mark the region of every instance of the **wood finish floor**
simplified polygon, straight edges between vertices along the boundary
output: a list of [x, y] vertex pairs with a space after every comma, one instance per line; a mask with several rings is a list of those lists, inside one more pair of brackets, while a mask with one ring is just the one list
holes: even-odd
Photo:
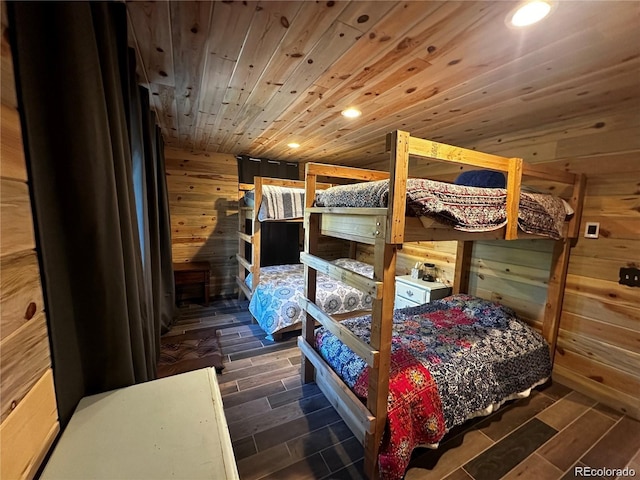
[[[268, 341], [259, 326], [253, 324], [245, 302], [229, 301], [214, 302], [210, 307], [191, 306], [181, 309], [181, 318], [163, 339], [163, 343], [189, 342], [187, 359], [174, 358], [172, 365], [162, 364], [161, 375], [165, 376], [215, 364], [215, 351], [211, 347], [211, 331], [217, 331], [225, 365], [218, 378], [241, 480], [320, 479], [364, 479], [362, 467], [363, 448], [315, 384], [302, 385], [299, 378], [300, 360], [295, 333], [289, 334], [279, 343]], [[640, 423], [560, 384], [553, 384], [537, 390], [528, 398], [512, 402], [490, 416], [472, 420], [448, 433], [438, 450], [419, 449], [415, 451], [405, 476], [406, 480], [446, 479], [451, 480], [538, 479], [546, 480], [579, 478], [575, 467], [608, 468], [633, 468], [640, 479]], [[614, 479], [616, 474], [590, 477], [597, 479]]]

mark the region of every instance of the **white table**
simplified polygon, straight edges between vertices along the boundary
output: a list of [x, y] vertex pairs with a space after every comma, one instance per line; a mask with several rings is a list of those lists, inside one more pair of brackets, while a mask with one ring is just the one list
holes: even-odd
[[42, 480], [103, 479], [107, 480], [144, 479], [239, 479], [214, 368], [206, 368], [84, 398], [80, 402], [41, 476]]

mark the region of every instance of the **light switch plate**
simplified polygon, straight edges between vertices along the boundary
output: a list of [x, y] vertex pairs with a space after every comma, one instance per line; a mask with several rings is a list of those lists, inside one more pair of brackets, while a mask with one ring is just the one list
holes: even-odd
[[600, 225], [599, 222], [587, 222], [585, 226], [585, 228], [584, 237], [589, 238], [593, 238], [597, 239], [599, 236], [599, 229]]

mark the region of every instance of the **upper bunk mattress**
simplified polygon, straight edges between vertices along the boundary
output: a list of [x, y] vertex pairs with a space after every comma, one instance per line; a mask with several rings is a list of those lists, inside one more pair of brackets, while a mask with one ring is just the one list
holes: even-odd
[[[262, 201], [259, 209], [258, 216], [258, 221], [275, 220], [289, 220], [302, 218], [304, 213], [304, 196], [305, 190], [300, 188], [284, 187], [268, 185], [262, 186]], [[244, 196], [244, 204], [250, 207], [254, 207], [255, 195], [255, 191], [247, 191]]]
[[[407, 179], [407, 214], [422, 217], [430, 217], [451, 225], [456, 229], [471, 232], [496, 230], [506, 224], [506, 189], [462, 186], [425, 179]], [[563, 199], [546, 194], [521, 192], [519, 204], [518, 225], [524, 232], [559, 239], [562, 235], [565, 220], [572, 212]], [[336, 186], [316, 194], [316, 207], [388, 207], [389, 180], [378, 181]]]
[[[472, 417], [489, 413], [504, 401], [528, 394], [531, 388], [545, 382], [551, 375], [551, 363], [548, 345], [541, 335], [517, 319], [513, 311], [506, 307], [468, 295], [456, 295], [419, 306], [396, 310], [393, 319], [389, 383], [387, 432], [383, 437], [379, 459], [381, 477], [389, 479], [402, 479], [414, 447], [437, 444], [448, 430]], [[315, 332], [316, 348], [331, 367], [360, 398], [367, 398], [369, 369], [363, 360], [323, 326]], [[340, 322], [368, 344], [371, 333], [371, 316], [364, 316]]]

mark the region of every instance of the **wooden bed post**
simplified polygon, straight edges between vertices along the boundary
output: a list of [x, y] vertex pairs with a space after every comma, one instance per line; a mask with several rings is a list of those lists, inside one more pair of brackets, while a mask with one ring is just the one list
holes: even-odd
[[357, 242], [353, 241], [350, 241], [349, 258], [354, 259], [358, 258], [357, 257]]
[[[312, 214], [305, 211], [304, 226], [305, 232], [304, 247], [304, 251], [313, 255], [318, 255], [318, 239], [320, 235], [320, 214]], [[304, 294], [308, 301], [315, 303], [316, 299], [317, 281], [317, 271], [305, 264], [304, 266], [305, 286]], [[305, 210], [313, 206], [317, 184], [317, 178], [315, 174], [309, 173], [309, 165], [307, 164], [305, 170]], [[302, 333], [303, 337], [310, 346], [315, 344], [314, 334], [315, 320], [309, 313], [305, 311]], [[309, 383], [314, 381], [314, 376], [315, 370], [311, 361], [302, 352], [301, 359], [301, 373], [303, 383]]]
[[[305, 224], [306, 224], [305, 233], [305, 252], [309, 253], [313, 255], [317, 255], [318, 238], [320, 233], [320, 222], [319, 214], [307, 214]], [[311, 302], [315, 303], [316, 299], [317, 281], [317, 271], [305, 264], [304, 266], [305, 284], [305, 297]], [[313, 317], [306, 311], [303, 323], [302, 335], [309, 345], [315, 345], [314, 332], [315, 322]], [[309, 383], [314, 381], [314, 366], [303, 354], [301, 358], [302, 366], [302, 379], [303, 383]]]
[[579, 228], [581, 220], [582, 208], [586, 185], [586, 176], [582, 175], [576, 175], [572, 197], [572, 206], [574, 210], [574, 215], [569, 224], [567, 238], [555, 242], [550, 270], [547, 294], [547, 300], [545, 306], [543, 325], [543, 335], [549, 344], [552, 361], [554, 356], [557, 343], [557, 339], [561, 318], [566, 279], [569, 264], [571, 249], [579, 234]]
[[543, 335], [549, 344], [551, 357], [553, 359], [557, 342], [557, 337], [560, 323], [566, 278], [571, 248], [570, 239], [564, 239], [555, 242], [552, 258], [547, 295], [547, 300], [545, 306], [543, 325]]
[[[242, 234], [246, 234], [246, 211], [242, 206], [242, 197], [240, 187], [240, 183], [238, 186], [238, 232]], [[246, 270], [238, 258], [238, 280], [244, 282], [246, 276]], [[242, 256], [245, 250], [246, 242], [239, 234], [238, 236], [238, 254]], [[238, 300], [240, 301], [244, 300], [246, 296], [242, 288], [239, 285], [238, 292]]]
[[406, 205], [406, 200], [405, 195], [394, 196], [394, 191], [406, 192], [406, 187], [408, 175], [409, 153], [409, 133], [397, 130], [388, 134], [386, 141], [390, 151], [390, 163], [389, 198], [394, 200], [388, 207], [386, 237], [387, 244], [401, 244], [404, 236]]
[[379, 364], [377, 368], [371, 368], [369, 372], [367, 407], [375, 418], [374, 434], [367, 433], [365, 437], [365, 450], [364, 467], [365, 473], [370, 479], [378, 478], [378, 453], [386, 423], [389, 386], [389, 378], [395, 285], [397, 250], [404, 237], [406, 206], [405, 195], [394, 195], [394, 191], [405, 192], [408, 175], [410, 133], [402, 131], [395, 131], [388, 134], [386, 140], [390, 156], [389, 198], [394, 200], [388, 207], [386, 217], [377, 217], [376, 224], [384, 227], [384, 232], [378, 232], [374, 248], [374, 279], [383, 282], [382, 298], [373, 302], [370, 344], [372, 348], [379, 351]]
[[454, 276], [453, 293], [457, 294], [460, 293], [468, 293], [469, 289], [470, 270], [472, 257], [473, 241], [458, 241], [457, 246], [455, 270]]
[[[384, 237], [376, 239], [374, 258], [374, 278], [383, 282], [383, 293], [382, 298], [373, 302], [370, 344], [373, 349], [378, 350], [380, 359], [378, 368], [371, 368], [369, 372], [367, 407], [375, 418], [375, 429], [373, 434], [365, 434], [365, 449], [364, 468], [366, 475], [370, 478], [378, 478], [378, 452], [386, 424], [389, 383], [389, 378], [394, 299], [395, 293], [395, 278], [397, 245], [386, 243]], [[386, 217], [379, 217], [381, 221]]]
[[571, 205], [574, 210], [574, 214], [569, 223], [567, 235], [568, 238], [577, 239], [580, 234], [580, 228], [586, 185], [586, 178], [584, 174], [576, 174], [576, 178], [574, 184], [571, 201]]
[[254, 177], [255, 192], [254, 199], [254, 206], [252, 218], [252, 275], [252, 284], [251, 291], [253, 292], [257, 287], [259, 282], [261, 246], [261, 237], [260, 233], [261, 225], [258, 219], [259, 207], [262, 202], [262, 177]]
[[523, 166], [523, 160], [520, 158], [509, 158], [508, 168], [507, 183], [506, 213], [507, 221], [505, 235], [505, 239], [512, 240], [518, 238], [518, 223], [519, 203]]

